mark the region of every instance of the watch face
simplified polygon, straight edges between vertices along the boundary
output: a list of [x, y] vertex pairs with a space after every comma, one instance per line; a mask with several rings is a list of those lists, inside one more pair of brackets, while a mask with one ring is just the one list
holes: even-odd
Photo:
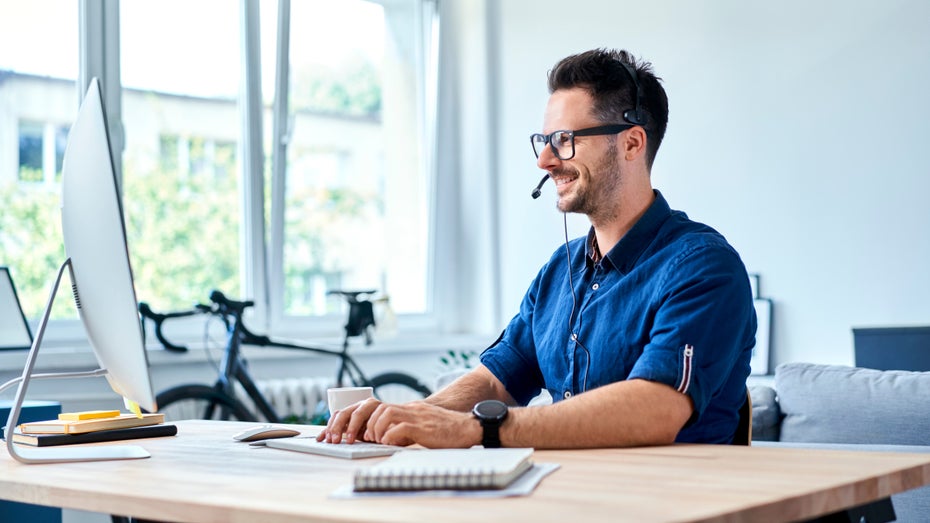
[[478, 403], [474, 409], [477, 416], [484, 419], [494, 420], [495, 419], [501, 419], [506, 416], [508, 409], [507, 405], [505, 403], [495, 400], [487, 400]]

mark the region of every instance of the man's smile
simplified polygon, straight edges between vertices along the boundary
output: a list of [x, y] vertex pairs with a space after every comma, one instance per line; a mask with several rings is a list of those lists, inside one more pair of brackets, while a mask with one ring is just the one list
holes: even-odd
[[552, 173], [550, 176], [557, 187], [558, 186], [562, 186], [566, 184], [570, 183], [574, 181], [579, 177], [577, 173], [557, 174]]

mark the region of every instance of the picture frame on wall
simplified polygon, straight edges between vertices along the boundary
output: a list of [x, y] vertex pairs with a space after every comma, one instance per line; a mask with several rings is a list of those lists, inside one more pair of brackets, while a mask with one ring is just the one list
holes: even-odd
[[750, 363], [751, 375], [764, 375], [769, 374], [770, 362], [771, 325], [772, 317], [772, 301], [764, 298], [755, 298], [754, 304], [757, 320], [756, 344], [753, 349]]

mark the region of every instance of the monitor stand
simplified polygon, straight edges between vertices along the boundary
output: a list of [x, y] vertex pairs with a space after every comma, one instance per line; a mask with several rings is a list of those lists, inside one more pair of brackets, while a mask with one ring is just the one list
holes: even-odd
[[0, 385], [0, 392], [15, 384], [19, 384], [6, 426], [5, 436], [7, 451], [17, 461], [28, 464], [98, 461], [149, 458], [150, 454], [143, 447], [115, 445], [87, 447], [55, 448], [50, 449], [28, 448], [13, 443], [13, 434], [18, 421], [30, 379], [53, 379], [94, 377], [105, 376], [107, 371], [101, 368], [92, 371], [80, 372], [33, 374], [34, 366], [51, 312], [53, 303], [66, 267], [74, 281], [70, 257], [60, 267], [49, 298], [46, 309], [42, 316], [21, 377]]

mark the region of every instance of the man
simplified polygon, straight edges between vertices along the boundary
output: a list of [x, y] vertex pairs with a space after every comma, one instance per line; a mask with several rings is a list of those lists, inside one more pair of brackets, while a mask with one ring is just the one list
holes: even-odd
[[[589, 234], [557, 249], [528, 289], [519, 311], [496, 342], [481, 355], [481, 365], [423, 401], [391, 406], [372, 399], [337, 412], [318, 439], [332, 442], [364, 440], [399, 445], [418, 443], [427, 447], [518, 446], [541, 448], [615, 447], [666, 444], [676, 442], [730, 443], [737, 428], [738, 410], [746, 399], [746, 382], [756, 326], [747, 273], [737, 253], [718, 232], [670, 209], [663, 196], [651, 186], [650, 171], [667, 124], [667, 96], [648, 63], [638, 63], [628, 52], [599, 49], [564, 58], [549, 74], [549, 98], [544, 117], [544, 132], [531, 137], [538, 164], [556, 184], [559, 211], [586, 214], [592, 225]], [[545, 388], [555, 399], [551, 405], [520, 408]]]

